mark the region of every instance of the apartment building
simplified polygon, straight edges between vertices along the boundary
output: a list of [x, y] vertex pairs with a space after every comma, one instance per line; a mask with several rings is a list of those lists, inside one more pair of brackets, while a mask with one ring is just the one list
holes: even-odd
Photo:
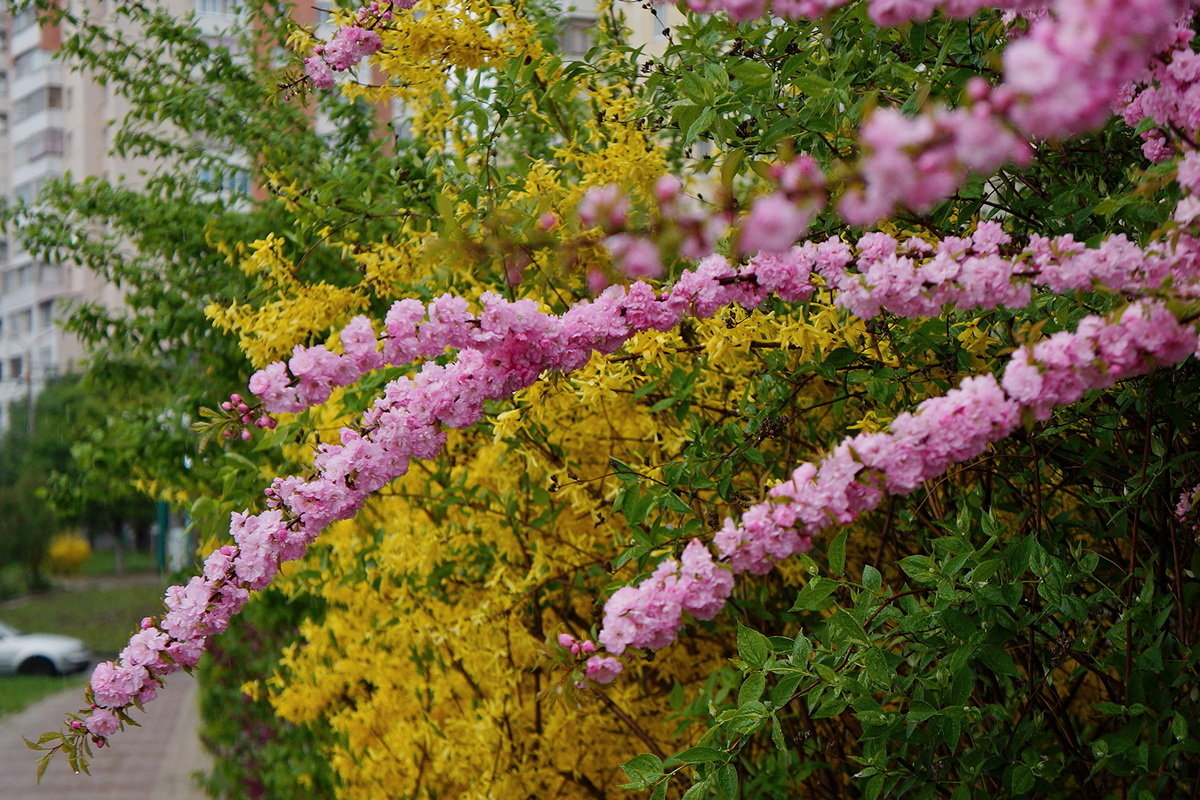
[[[110, 156], [111, 124], [128, 110], [123, 99], [52, 57], [61, 40], [57, 26], [42, 24], [32, 10], [0, 15], [0, 195], [9, 201], [34, 201], [48, 181], [69, 171], [78, 180], [92, 175], [136, 181], [143, 164]], [[76, 368], [84, 354], [78, 342], [57, 325], [71, 304], [86, 301], [115, 306], [120, 304], [119, 292], [86, 269], [67, 263], [45, 263], [33, 257], [12, 237], [0, 243], [0, 429], [7, 427], [10, 401], [35, 396], [50, 378]], [[236, 24], [236, 0], [161, 0], [164, 6], [181, 15], [194, 10], [202, 28], [216, 38]], [[88, 0], [100, 15], [108, 8], [105, 0]]]
[[[48, 181], [69, 171], [78, 180], [92, 175], [136, 181], [140, 170], [150, 166], [110, 155], [111, 124], [128, 110], [123, 99], [52, 57], [61, 40], [56, 26], [42, 24], [32, 9], [11, 14], [0, 8], [0, 196], [10, 201], [34, 201]], [[45, 263], [35, 258], [12, 238], [0, 241], [0, 430], [8, 425], [11, 401], [34, 397], [50, 378], [73, 370], [85, 356], [79, 343], [58, 325], [72, 303], [95, 302], [117, 307], [120, 293], [87, 270], [68, 263]], [[182, 15], [193, 11], [202, 30], [215, 39], [226, 39], [238, 22], [238, 0], [158, 0], [170, 11]], [[581, 58], [590, 45], [590, 32], [596, 21], [594, 0], [564, 0], [560, 41], [568, 55]], [[661, 5], [656, 16], [632, 2], [626, 10], [634, 40], [646, 43], [648, 53], [659, 52], [665, 44], [664, 21], [677, 10]], [[318, 24], [322, 33], [331, 33], [325, 4], [298, 3], [295, 13], [300, 24]], [[401, 136], [405, 130], [403, 109], [381, 110], [380, 115]], [[95, 14], [104, 14], [112, 0], [79, 0], [90, 4]], [[319, 131], [328, 122], [319, 115], [315, 122]]]

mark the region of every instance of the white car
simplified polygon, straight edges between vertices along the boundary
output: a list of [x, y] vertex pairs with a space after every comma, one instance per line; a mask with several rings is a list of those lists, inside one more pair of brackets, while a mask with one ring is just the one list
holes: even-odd
[[84, 643], [77, 638], [48, 634], [23, 634], [0, 621], [0, 674], [57, 675], [81, 671], [87, 667], [91, 658]]

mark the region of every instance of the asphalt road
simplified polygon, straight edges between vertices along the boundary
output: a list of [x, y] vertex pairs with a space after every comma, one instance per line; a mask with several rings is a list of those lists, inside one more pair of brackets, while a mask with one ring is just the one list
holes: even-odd
[[72, 689], [43, 700], [17, 714], [0, 718], [0, 800], [203, 800], [207, 797], [197, 786], [192, 774], [207, 767], [208, 761], [200, 745], [195, 679], [183, 673], [172, 675], [156, 700], [148, 704], [144, 713], [133, 712], [141, 726], [113, 735], [112, 746], [95, 751], [90, 763], [91, 776], [71, 773], [65, 758], [57, 757], [49, 766], [39, 785], [36, 779], [36, 761], [39, 755], [26, 747], [21, 736], [34, 740], [43, 732], [60, 728], [63, 713], [78, 708], [82, 697], [82, 689]]

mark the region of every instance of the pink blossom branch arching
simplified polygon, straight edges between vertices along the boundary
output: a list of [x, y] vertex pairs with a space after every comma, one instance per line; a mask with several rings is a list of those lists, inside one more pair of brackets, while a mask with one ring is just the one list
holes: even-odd
[[[292, 412], [325, 401], [334, 386], [346, 385], [386, 363], [403, 364], [457, 347], [457, 358], [445, 366], [427, 362], [412, 376], [392, 381], [356, 427], [342, 429], [340, 443], [320, 446], [312, 475], [278, 478], [267, 491], [267, 511], [232, 515], [233, 542], [207, 556], [202, 574], [167, 592], [165, 617], [146, 621], [116, 661], [98, 665], [88, 692], [88, 708], [70, 720], [68, 735], [102, 742], [119, 729], [130, 707], [151, 700], [165, 676], [196, 663], [209, 637], [222, 631], [253, 591], [269, 585], [281, 562], [298, 558], [327, 524], [353, 516], [370, 495], [407, 470], [410, 459], [436, 456], [444, 441], [443, 428], [468, 426], [482, 418], [484, 404], [534, 384], [545, 370], [573, 371], [597, 352], [612, 353], [638, 331], [671, 329], [687, 315], [708, 316], [731, 302], [754, 308], [771, 293], [791, 302], [810, 297], [812, 272], [822, 273], [844, 306], [865, 317], [884, 311], [916, 316], [934, 314], [943, 306], [1025, 305], [1035, 284], [1057, 292], [1099, 284], [1114, 290], [1152, 293], [1170, 282], [1174, 296], [1194, 297], [1197, 274], [1196, 241], [1185, 235], [1144, 250], [1116, 237], [1091, 250], [1068, 240], [1035, 239], [1015, 258], [1000, 254], [1007, 241], [995, 226], [983, 226], [969, 239], [951, 239], [932, 248], [875, 234], [859, 240], [856, 254], [839, 239], [761, 254], [739, 269], [712, 255], [660, 294], [643, 283], [613, 288], [558, 315], [542, 313], [533, 303], [484, 295], [478, 315], [461, 299], [446, 296], [427, 304], [405, 299], [392, 307], [382, 342], [364, 317], [343, 330], [344, 355], [309, 347], [255, 375], [251, 385], [268, 409]], [[763, 502], [713, 535], [723, 565], [700, 543], [686, 549], [682, 564], [668, 559], [647, 582], [621, 590], [610, 599], [600, 640], [616, 655], [631, 647], [661, 647], [677, 636], [685, 611], [698, 619], [717, 613], [732, 589], [731, 570], [760, 574], [834, 524], [843, 524], [877, 504], [883, 492], [904, 492], [1009, 434], [1025, 409], [1039, 417], [1095, 387], [1183, 359], [1196, 350], [1196, 333], [1154, 300], [1141, 300], [1113, 321], [1088, 317], [1074, 333], [1060, 334], [1014, 355], [1002, 377], [978, 376], [894, 422], [889, 432], [849, 438], [817, 464], [803, 464]], [[984, 172], [1030, 155], [1026, 136], [1070, 135], [1101, 124], [1124, 84], [1150, 77], [1149, 59], [1187, 39], [1176, 21], [1193, 4], [1178, 0], [1062, 0], [1005, 54], [1006, 83], [994, 89], [975, 83], [967, 110], [934, 109], [913, 119], [880, 113], [867, 122], [862, 136], [866, 151], [856, 184], [843, 193], [839, 210], [851, 222], [868, 222], [902, 205], [925, 207], [952, 192], [970, 170]], [[876, 0], [871, 7], [877, 21], [888, 24], [942, 7], [953, 13], [970, 13], [979, 3]], [[813, 176], [806, 185], [780, 186], [786, 202], [820, 207]], [[743, 224], [750, 233], [780, 216], [778, 203], [757, 203]], [[768, 237], [773, 244], [796, 240], [809, 218], [804, 213], [782, 215], [794, 235]], [[611, 678], [618, 671], [611, 656], [597, 654], [593, 676]], [[795, 13], [815, 13], [841, 3], [791, 0]], [[373, 37], [349, 38], [363, 52], [375, 46]], [[1037, 79], [1053, 70], [1056, 84]], [[1001, 4], [1017, 11], [1033, 3]]]

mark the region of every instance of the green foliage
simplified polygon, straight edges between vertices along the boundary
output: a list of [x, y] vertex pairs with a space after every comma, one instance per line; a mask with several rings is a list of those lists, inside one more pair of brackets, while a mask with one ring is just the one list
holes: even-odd
[[[32, 589], [44, 587], [43, 569], [50, 538], [63, 528], [86, 526], [90, 530], [119, 531], [124, 524], [146, 524], [150, 515], [149, 503], [137, 497], [120, 473], [74, 459], [78, 446], [104, 429], [109, 407], [76, 375], [49, 382], [30, 407], [27, 402], [14, 403], [10, 413], [11, 425], [0, 437], [0, 505], [5, 511], [0, 517], [0, 563], [20, 565]], [[88, 492], [80, 489], [84, 486], [98, 487]]]
[[[218, 532], [232, 510], [253, 504], [264, 466], [290, 468], [270, 452], [302, 429], [286, 425], [253, 450], [199, 456], [185, 422], [220, 387], [240, 386], [249, 368], [232, 340], [211, 330], [201, 311], [208, 302], [242, 298], [257, 287], [211, 245], [278, 233], [301, 262], [301, 279], [351, 285], [359, 268], [341, 249], [321, 246], [330, 231], [381, 242], [405, 225], [441, 240], [429, 253], [455, 265], [402, 288], [420, 298], [494, 275], [511, 250], [543, 249], [535, 200], [515, 209], [495, 200], [554, 147], [586, 144], [588, 123], [606, 110], [578, 88], [624, 86], [638, 98], [638, 129], [656, 132], [674, 168], [713, 175], [711, 201], [731, 211], [743, 207], [770, 162], [794, 152], [813, 153], [835, 176], [853, 161], [856, 131], [870, 109], [884, 104], [914, 111], [933, 101], [956, 104], [969, 76], [996, 77], [990, 52], [1003, 34], [995, 13], [882, 29], [868, 23], [862, 3], [851, 4], [818, 24], [732, 23], [722, 16], [690, 16], [674, 28], [660, 57], [624, 43], [615, 11], [604, 19], [596, 56], [586, 63], [550, 62], [564, 79], [547, 83], [535, 64], [514, 59], [499, 74], [465, 73], [452, 93], [455, 115], [478, 144], [470, 152], [397, 141], [391, 154], [373, 140], [370, 108], [323, 98], [337, 132], [329, 142], [315, 135], [299, 106], [278, 103], [264, 63], [236, 59], [192, 25], [141, 3], [120, 3], [111, 13], [140, 32], [77, 16], [63, 56], [99, 75], [134, 106], [114, 137], [116, 153], [161, 158], [169, 165], [136, 187], [101, 179], [56, 184], [40, 206], [10, 208], [2, 215], [41, 259], [71, 258], [125, 289], [129, 314], [78, 308], [70, 328], [97, 349], [89, 389], [108, 399], [107, 424], [79, 433], [70, 452], [86, 468], [56, 487], [80, 506], [111, 496], [125, 475], [204, 496], [190, 506], [200, 531]], [[742, 582], [726, 616], [697, 626], [697, 636], [726, 642], [726, 658], [697, 686], [669, 690], [679, 732], [688, 745], [675, 754], [640, 754], [624, 763], [625, 789], [661, 798], [1145, 798], [1195, 795], [1200, 767], [1200, 664], [1195, 609], [1200, 550], [1170, 509], [1200, 471], [1200, 375], [1194, 363], [1094, 394], [905, 497], [897, 497], [798, 559], [802, 588], [777, 575]], [[611, 456], [616, 489], [603, 499], [629, 532], [606, 566], [623, 581], [650, 571], [663, 554], [746, 508], [801, 460], [814, 459], [856, 426], [886, 421], [972, 372], [994, 371], [1012, 349], [1124, 301], [1101, 293], [1037, 298], [1029, 309], [908, 321], [884, 316], [862, 326], [861, 337], [804, 354], [758, 339], [746, 345], [754, 376], [721, 406], [707, 405], [697, 389], [708, 367], [688, 325], [671, 366], [649, 365], [631, 396], [689, 434], [668, 462], [653, 468]], [[1003, 220], [1014, 232], [1071, 233], [1083, 242], [1113, 231], [1141, 240], [1162, 224], [1174, 198], [1167, 168], [1142, 167], [1133, 131], [1116, 123], [1079, 142], [1040, 144], [1033, 165], [973, 181], [926, 215], [899, 215], [890, 230], [924, 236], [960, 235], [979, 219]], [[284, 725], [246, 684], [272, 673], [301, 620], [321, 618], [320, 604], [267, 594], [217, 643], [205, 671], [206, 737], [218, 757], [208, 788], [217, 796], [331, 796], [337, 788], [321, 753], [333, 735], [321, 726]], [[540, 532], [559, 524], [551, 487], [523, 480], [524, 505], [471, 484], [448, 459], [429, 468], [439, 494], [423, 505], [434, 524], [473, 504], [493, 507], [513, 530]], [[0, 502], [15, 509], [4, 555], [40, 564], [36, 491], [25, 481], [64, 459], [62, 445], [30, 441], [0, 448]], [[216, 187], [248, 163], [285, 164], [280, 181], [300, 184], [291, 214]], [[427, 575], [411, 575], [435, 601], [453, 595], [455, 582], [482, 580], [497, 556], [485, 547], [462, 546]], [[349, 403], [362, 407], [390, 374], [379, 374], [351, 392]], [[272, 24], [287, 17], [282, 5], [260, 1], [251, 13]], [[814, 223], [815, 234], [851, 233], [829, 213]], [[549, 432], [533, 445], [560, 462], [564, 451]], [[554, 14], [533, 7], [541, 32], [554, 30]], [[578, 276], [536, 275], [550, 287]], [[282, 27], [254, 32], [278, 42]]]
[[1195, 539], [1170, 513], [1175, 499], [1195, 469], [1197, 369], [1192, 364], [1100, 396], [953, 473], [947, 481], [900, 499], [824, 544], [824, 552], [805, 559], [809, 579], [783, 616], [746, 598], [739, 602], [744, 618], [760, 620], [761, 630], [739, 625], [734, 666], [715, 675], [702, 694], [676, 703], [681, 723], [700, 726], [694, 746], [651, 768], [645, 755], [625, 765], [632, 784], [645, 789], [682, 781], [691, 797], [902, 797], [1176, 797], [1193, 790], [1200, 759], [1197, 732], [1200, 660], [1193, 607], [1200, 590], [1194, 577], [1200, 558]]
[[214, 757], [213, 770], [205, 777], [205, 789], [215, 798], [328, 798], [334, 796], [332, 774], [321, 756], [323, 739], [333, 735], [317, 726], [296, 726], [276, 718], [265, 696], [247, 694], [243, 687], [275, 672], [283, 648], [295, 637], [296, 626], [305, 619], [320, 619], [319, 605], [286, 599], [276, 592], [268, 591], [260, 595], [209, 650], [199, 669], [205, 679], [200, 708], [205, 723], [200, 736]]

